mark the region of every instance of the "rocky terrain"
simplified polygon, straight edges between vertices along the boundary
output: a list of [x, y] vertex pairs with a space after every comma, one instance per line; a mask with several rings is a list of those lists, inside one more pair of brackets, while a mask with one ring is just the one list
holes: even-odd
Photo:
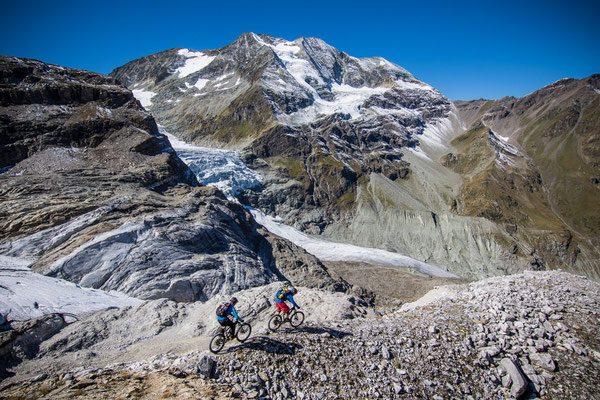
[[183, 162], [169, 149], [170, 145], [164, 136], [159, 134], [154, 120], [139, 104], [130, 91], [103, 75], [46, 64], [38, 61], [2, 56], [0, 60], [0, 103], [1, 161], [0, 190], [2, 194], [0, 232], [1, 240], [33, 233], [57, 225], [147, 187], [158, 188], [177, 183], [195, 184], [195, 178]]
[[[242, 293], [240, 311], [255, 328], [252, 337], [242, 345], [234, 341], [216, 356], [205, 351], [207, 345], [199, 339], [178, 348], [175, 338], [180, 345], [210, 327], [190, 329], [193, 324], [209, 320], [208, 315], [201, 319], [203, 305], [186, 306], [165, 301], [153, 301], [131, 310], [101, 312], [70, 325], [61, 333], [43, 344], [38, 358], [18, 367], [21, 379], [28, 378], [27, 384], [11, 377], [3, 383], [0, 395], [6, 397], [19, 395], [31, 398], [67, 398], [72, 395], [90, 398], [117, 393], [140, 399], [178, 394], [208, 398], [298, 398], [302, 399], [355, 398], [477, 398], [496, 399], [517, 398], [596, 399], [600, 392], [595, 378], [600, 371], [600, 342], [598, 335], [599, 285], [584, 278], [558, 271], [550, 272], [529, 272], [462, 285], [442, 286], [415, 303], [407, 303], [395, 313], [378, 316], [346, 295], [327, 296], [327, 300], [336, 310], [328, 315], [322, 297], [313, 301], [316, 291], [302, 290], [297, 298], [308, 316], [305, 324], [296, 330], [284, 326], [279, 333], [269, 333], [265, 326], [269, 313], [258, 289]], [[133, 335], [127, 337], [117, 332], [129, 325]]]
[[274, 398], [436, 398], [519, 398], [527, 396], [558, 399], [581, 398], [596, 398], [600, 393], [596, 379], [600, 366], [598, 331], [599, 287], [597, 283], [561, 272], [527, 273], [521, 275], [485, 280], [465, 286], [443, 288], [447, 293], [429, 303], [405, 307], [395, 314], [363, 321], [335, 321], [269, 337], [285, 343], [273, 352], [250, 343], [231, 348], [227, 354], [218, 358], [218, 381], [232, 384], [252, 397], [254, 392]]

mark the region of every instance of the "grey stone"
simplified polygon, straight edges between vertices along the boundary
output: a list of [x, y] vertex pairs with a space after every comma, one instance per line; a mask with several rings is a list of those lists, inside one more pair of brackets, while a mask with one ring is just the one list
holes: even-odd
[[503, 358], [500, 363], [500, 366], [505, 369], [507, 373], [510, 377], [512, 382], [511, 387], [511, 395], [517, 398], [524, 394], [527, 389], [527, 381], [518, 365], [512, 360], [508, 358]]
[[550, 354], [546, 353], [529, 353], [529, 358], [533, 364], [537, 365], [543, 368], [548, 371], [552, 372], [556, 371], [557, 367], [555, 362], [552, 358]]
[[202, 356], [197, 363], [197, 373], [202, 375], [208, 378], [212, 378], [214, 376], [217, 365], [217, 362], [209, 356]]
[[382, 346], [381, 351], [382, 358], [386, 360], [390, 360], [392, 357], [390, 352], [387, 346]]

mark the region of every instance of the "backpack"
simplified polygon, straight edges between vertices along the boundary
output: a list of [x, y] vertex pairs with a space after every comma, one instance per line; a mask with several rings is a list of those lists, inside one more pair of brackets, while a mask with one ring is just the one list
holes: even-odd
[[219, 317], [226, 317], [226, 313], [230, 305], [230, 303], [224, 303], [220, 305], [219, 305], [216, 310], [216, 315]]
[[283, 287], [276, 293], [276, 297], [280, 300], [282, 300], [287, 297], [287, 295], [290, 291], [291, 290], [287, 287]]

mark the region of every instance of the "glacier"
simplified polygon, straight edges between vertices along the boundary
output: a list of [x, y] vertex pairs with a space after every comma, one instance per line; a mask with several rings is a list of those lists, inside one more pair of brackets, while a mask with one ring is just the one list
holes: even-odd
[[197, 146], [183, 142], [176, 137], [159, 126], [159, 131], [167, 136], [173, 148], [178, 155], [188, 166], [196, 176], [201, 185], [218, 187], [227, 197], [231, 199], [249, 189], [258, 189], [262, 187], [263, 177], [246, 166], [242, 160], [238, 151], [203, 147]]
[[[403, 268], [410, 272], [415, 272], [429, 276], [457, 278], [458, 276], [434, 265], [419, 261], [407, 256], [392, 252], [373, 248], [369, 248], [334, 242], [306, 234], [288, 225], [283, 224], [279, 219], [268, 216], [259, 210], [247, 206], [257, 222], [262, 225], [269, 231], [292, 242], [323, 261], [365, 262], [373, 265]], [[260, 187], [263, 178], [244, 164], [238, 151], [202, 147], [187, 143], [161, 128], [161, 132], [167, 136], [172, 146], [179, 156], [190, 168], [196, 175], [199, 181], [204, 185], [217, 187], [232, 201], [237, 201], [235, 196], [247, 190], [252, 190]]]

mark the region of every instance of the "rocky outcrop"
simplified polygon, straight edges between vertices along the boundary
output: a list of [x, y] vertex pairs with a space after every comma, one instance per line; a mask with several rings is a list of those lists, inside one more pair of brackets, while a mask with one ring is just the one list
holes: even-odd
[[26, 359], [33, 359], [38, 353], [40, 344], [54, 335], [75, 319], [61, 314], [50, 314], [44, 316], [32, 319], [24, 322], [12, 321], [9, 328], [0, 330], [0, 379], [4, 378], [10, 374], [6, 370]]
[[172, 150], [166, 137], [158, 133], [154, 120], [139, 104], [129, 90], [117, 84], [115, 80], [99, 74], [55, 66], [36, 61], [3, 56], [0, 60], [0, 130], [2, 134], [0, 145], [1, 160], [0, 191], [2, 198], [0, 209], [0, 239], [25, 235], [60, 224], [118, 198], [128, 196], [145, 187], [159, 189], [175, 183], [195, 184], [195, 178]]
[[57, 227], [45, 230], [29, 236], [3, 244], [4, 255], [37, 259], [30, 267], [35, 271], [74, 282], [86, 287], [117, 291], [142, 299], [166, 298], [186, 302], [209, 299], [217, 294], [224, 294], [285, 279], [307, 286], [345, 290], [349, 287], [342, 281], [332, 279], [326, 269], [317, 259], [285, 240], [260, 231], [249, 212], [239, 205], [231, 203], [216, 189], [208, 187], [177, 186], [158, 194], [150, 192], [116, 202]]

